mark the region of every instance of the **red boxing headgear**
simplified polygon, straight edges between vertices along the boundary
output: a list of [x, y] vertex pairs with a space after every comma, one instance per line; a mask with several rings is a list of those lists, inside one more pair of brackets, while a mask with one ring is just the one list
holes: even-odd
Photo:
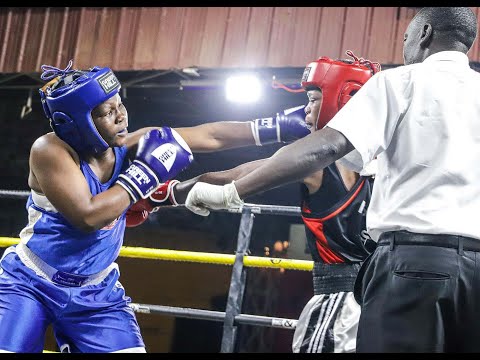
[[316, 130], [323, 128], [346, 103], [376, 72], [380, 71], [380, 64], [369, 61], [362, 58], [358, 58], [349, 50], [345, 53], [354, 59], [353, 61], [345, 60], [333, 60], [327, 57], [320, 57], [319, 59], [308, 64], [305, 69], [302, 77], [301, 86], [306, 90], [311, 87], [321, 88], [323, 98], [321, 109], [316, 124]]

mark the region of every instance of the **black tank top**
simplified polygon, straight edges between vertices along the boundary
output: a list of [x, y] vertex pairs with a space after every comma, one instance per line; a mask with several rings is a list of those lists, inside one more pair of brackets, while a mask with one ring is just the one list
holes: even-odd
[[305, 225], [308, 245], [312, 258], [316, 262], [323, 262], [328, 264], [337, 263], [354, 263], [363, 261], [373, 249], [375, 245], [366, 232], [366, 211], [370, 201], [373, 183], [373, 177], [360, 177], [349, 192], [346, 188], [337, 166], [334, 162], [323, 170], [322, 185], [318, 191], [310, 195], [307, 187], [303, 184], [301, 185], [302, 197], [302, 217]]

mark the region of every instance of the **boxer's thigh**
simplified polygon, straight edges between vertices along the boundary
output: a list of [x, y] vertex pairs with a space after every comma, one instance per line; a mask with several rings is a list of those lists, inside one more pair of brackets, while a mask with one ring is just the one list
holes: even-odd
[[144, 351], [144, 345], [137, 320], [133, 311], [128, 305], [131, 300], [126, 296], [123, 288], [118, 280], [118, 270], [113, 270], [101, 284], [72, 289], [72, 297], [68, 310], [62, 318], [54, 324], [54, 330], [59, 348], [72, 352], [133, 352]]
[[38, 291], [32, 284], [33, 279], [31, 278], [16, 254], [12, 251], [1, 260], [0, 278], [0, 351], [19, 352], [27, 352], [31, 353], [43, 351], [46, 330], [51, 320], [49, 315], [49, 311], [44, 304], [40, 301]]

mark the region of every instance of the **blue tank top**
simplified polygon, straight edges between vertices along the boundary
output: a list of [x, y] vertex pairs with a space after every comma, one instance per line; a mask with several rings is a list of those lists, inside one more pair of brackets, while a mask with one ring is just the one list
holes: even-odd
[[[32, 194], [28, 198], [26, 207], [29, 219], [28, 224], [20, 233], [21, 242], [25, 244], [35, 254], [48, 264], [58, 270], [74, 274], [85, 275], [90, 275], [103, 270], [116, 260], [123, 242], [125, 227], [125, 211], [110, 224], [99, 230], [88, 233], [81, 231], [68, 222], [50, 203], [44, 195]], [[80, 168], [85, 177], [91, 192], [94, 196], [108, 189], [115, 184], [117, 177], [128, 166], [127, 147], [115, 147], [115, 166], [113, 174], [107, 182], [102, 183], [94, 173], [87, 163], [81, 160]]]

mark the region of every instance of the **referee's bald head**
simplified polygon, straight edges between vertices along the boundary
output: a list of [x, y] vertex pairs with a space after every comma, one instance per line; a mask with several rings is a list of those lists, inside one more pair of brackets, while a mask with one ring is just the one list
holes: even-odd
[[440, 42], [445, 45], [454, 45], [454, 43], [459, 43], [464, 45], [467, 51], [470, 49], [477, 35], [477, 18], [473, 11], [468, 7], [423, 7], [417, 14], [412, 21], [421, 26], [427, 23], [431, 25], [433, 30], [433, 41]]

